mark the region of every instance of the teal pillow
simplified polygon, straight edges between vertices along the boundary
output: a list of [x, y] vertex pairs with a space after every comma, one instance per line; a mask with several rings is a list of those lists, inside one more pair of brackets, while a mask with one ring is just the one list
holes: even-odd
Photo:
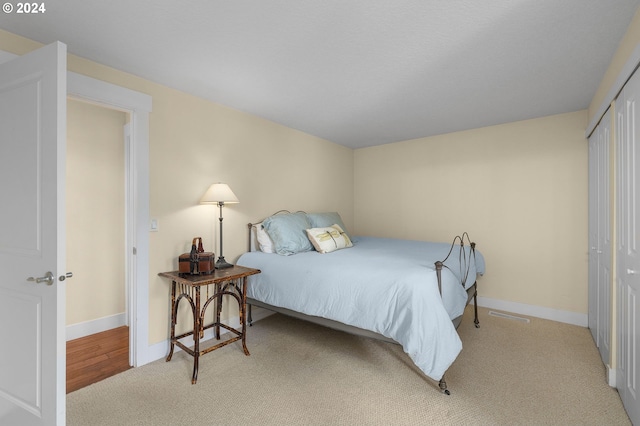
[[290, 255], [301, 252], [309, 251], [313, 250], [313, 246], [309, 240], [306, 233], [306, 229], [312, 228], [306, 214], [301, 211], [296, 213], [280, 214], [269, 217], [263, 221], [263, 226], [266, 231], [273, 242], [275, 252], [281, 255]]
[[325, 212], [321, 213], [308, 213], [307, 216], [311, 224], [311, 228], [320, 228], [329, 227], [335, 224], [337, 224], [341, 227], [344, 232], [348, 234], [347, 229], [344, 224], [340, 216], [337, 212]]

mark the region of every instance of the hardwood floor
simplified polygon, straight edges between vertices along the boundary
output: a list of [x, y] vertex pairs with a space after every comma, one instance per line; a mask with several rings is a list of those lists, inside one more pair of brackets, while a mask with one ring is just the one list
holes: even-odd
[[66, 379], [67, 393], [69, 393], [124, 371], [130, 368], [129, 361], [129, 329], [126, 325], [114, 329], [77, 339], [68, 341], [66, 346], [67, 354], [67, 364]]

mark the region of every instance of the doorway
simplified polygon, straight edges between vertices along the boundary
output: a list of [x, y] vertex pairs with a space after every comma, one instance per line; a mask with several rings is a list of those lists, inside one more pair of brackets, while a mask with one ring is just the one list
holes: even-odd
[[67, 72], [68, 97], [128, 113], [130, 120], [125, 129], [126, 194], [125, 213], [126, 240], [125, 259], [128, 287], [126, 307], [128, 305], [127, 320], [129, 327], [129, 364], [134, 367], [149, 363], [148, 320], [149, 238], [148, 234], [149, 224], [149, 117], [152, 107], [152, 98], [148, 95], [75, 73]]
[[[128, 283], [126, 268], [126, 195], [125, 186], [127, 171], [124, 129], [131, 119], [128, 113], [79, 100], [67, 99], [66, 203], [67, 241], [67, 267], [75, 276], [67, 284], [66, 315], [69, 332], [67, 338], [67, 393], [91, 382], [90, 377], [97, 381], [129, 368], [128, 315]], [[114, 338], [111, 343], [106, 337]]]

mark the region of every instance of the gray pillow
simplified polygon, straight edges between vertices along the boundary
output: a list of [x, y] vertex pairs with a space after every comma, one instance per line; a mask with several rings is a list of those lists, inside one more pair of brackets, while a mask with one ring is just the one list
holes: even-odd
[[307, 216], [312, 228], [318, 228], [329, 227], [335, 224], [337, 224], [341, 227], [344, 232], [348, 234], [347, 228], [345, 226], [340, 216], [337, 212], [324, 212], [322, 213], [308, 213]]
[[273, 242], [275, 252], [281, 255], [290, 255], [301, 252], [310, 251], [314, 249], [306, 233], [306, 229], [313, 228], [305, 213], [301, 212], [296, 213], [280, 214], [269, 217], [263, 221], [263, 226], [266, 231]]

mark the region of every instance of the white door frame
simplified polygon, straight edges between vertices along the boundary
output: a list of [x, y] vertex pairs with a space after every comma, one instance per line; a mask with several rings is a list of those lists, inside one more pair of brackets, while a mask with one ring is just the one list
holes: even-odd
[[72, 72], [68, 72], [68, 97], [129, 113], [130, 117], [130, 131], [131, 143], [125, 159], [130, 166], [125, 177], [127, 188], [125, 227], [128, 231], [126, 246], [127, 308], [127, 322], [130, 328], [130, 363], [135, 367], [149, 363], [148, 322], [149, 242], [148, 230], [149, 214], [149, 114], [152, 109], [152, 100], [151, 96]]

